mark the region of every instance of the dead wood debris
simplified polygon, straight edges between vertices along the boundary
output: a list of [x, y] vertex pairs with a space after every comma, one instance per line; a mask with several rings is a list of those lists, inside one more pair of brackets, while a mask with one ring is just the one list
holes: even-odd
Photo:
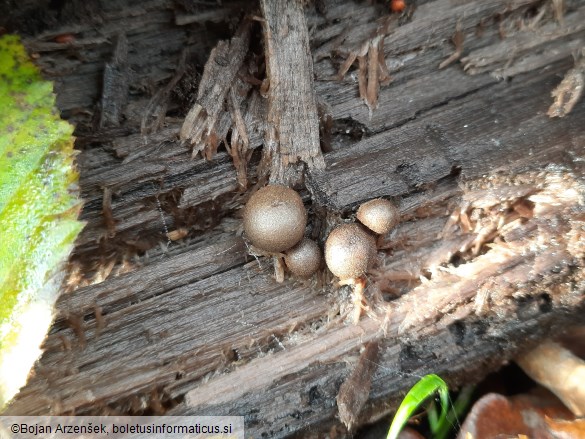
[[371, 111], [377, 108], [378, 104], [378, 97], [380, 85], [388, 85], [391, 81], [390, 73], [386, 64], [384, 52], [384, 38], [397, 26], [397, 20], [395, 16], [391, 16], [383, 19], [374, 32], [372, 36], [362, 43], [358, 49], [351, 50], [340, 67], [337, 75], [339, 80], [343, 79], [350, 68], [357, 59], [358, 63], [358, 77], [359, 95]]
[[109, 38], [105, 36], [80, 38], [76, 36], [77, 32], [81, 29], [73, 27], [68, 32], [68, 28], [64, 28], [59, 32], [57, 34], [53, 33], [42, 35], [28, 43], [27, 47], [33, 52], [42, 52], [40, 53], [63, 51], [76, 51], [93, 47], [105, 44], [109, 44]]
[[170, 231], [167, 234], [168, 239], [171, 241], [177, 241], [182, 239], [186, 237], [189, 233], [189, 229], [185, 227], [180, 227], [180, 228]]
[[463, 32], [459, 26], [458, 26], [452, 38], [452, 42], [456, 50], [446, 59], [439, 64], [439, 69], [443, 69], [461, 57], [463, 50], [464, 36]]
[[117, 36], [116, 44], [111, 62], [106, 63], [103, 76], [103, 86], [101, 103], [100, 128], [120, 126], [123, 110], [128, 100], [129, 82], [128, 47], [128, 42], [125, 34], [122, 33]]
[[581, 97], [585, 86], [585, 49], [581, 49], [581, 55], [577, 61], [575, 67], [568, 72], [558, 86], [553, 90], [552, 94], [554, 101], [547, 113], [549, 117], [563, 117], [569, 114]]
[[369, 397], [372, 377], [376, 370], [378, 365], [378, 355], [379, 349], [377, 341], [373, 341], [366, 345], [357, 362], [356, 366], [340, 387], [336, 399], [340, 417], [341, 420], [350, 433], [356, 425], [359, 425], [359, 416], [361, 411]]
[[165, 86], [160, 88], [152, 97], [143, 113], [140, 132], [144, 135], [158, 131], [162, 126], [166, 114], [170, 96], [172, 92], [185, 73], [186, 69], [187, 50], [183, 50], [177, 67], [175, 73], [169, 82]]
[[321, 146], [321, 150], [325, 153], [333, 151], [332, 144], [333, 117], [331, 114], [331, 110], [327, 104], [323, 102], [319, 101], [318, 106], [320, 132]]
[[[425, 328], [425, 323], [440, 321], [445, 325], [470, 314], [487, 315], [493, 307], [500, 309], [519, 306], [516, 301], [523, 300], [537, 304], [544, 301], [540, 306], [557, 306], [556, 299], [569, 284], [558, 281], [558, 267], [582, 266], [585, 252], [582, 241], [585, 230], [582, 201], [585, 187], [582, 181], [566, 170], [550, 168], [541, 173], [530, 173], [519, 176], [507, 188], [502, 177], [490, 178], [485, 186], [477, 186], [469, 192], [461, 208], [457, 209], [456, 221], [448, 220], [443, 232], [443, 237], [469, 234], [473, 238], [459, 249], [458, 256], [461, 261], [468, 261], [456, 266], [444, 266], [436, 268], [429, 278], [424, 278], [420, 285], [390, 305], [388, 312], [404, 312], [406, 316], [400, 326], [401, 334], [415, 328]], [[565, 270], [562, 275], [582, 277], [582, 271]], [[545, 292], [543, 297], [534, 296], [536, 290]], [[538, 285], [537, 289], [532, 288], [531, 284]]]
[[319, 145], [319, 123], [315, 93], [313, 83], [313, 66], [307, 26], [304, 11], [300, 2], [280, 0], [275, 1], [261, 0], [260, 5], [264, 19], [262, 20], [267, 78], [269, 82], [268, 97], [267, 128], [265, 136], [264, 157], [263, 165], [269, 164], [271, 182], [290, 185], [298, 180], [304, 163], [308, 168], [323, 169], [325, 165]]
[[251, 23], [246, 20], [240, 27], [235, 36], [228, 42], [221, 40], [212, 51], [206, 64], [199, 86], [196, 102], [188, 113], [180, 131], [180, 139], [192, 147], [192, 156], [195, 157], [200, 151], [208, 160], [213, 157], [221, 140], [218, 134], [221, 117], [225, 114], [223, 110], [225, 101], [237, 75], [241, 69], [248, 52], [251, 28]]
[[470, 250], [469, 257], [477, 256], [486, 244], [494, 242], [506, 230], [510, 227], [521, 225], [523, 221], [533, 216], [533, 206], [527, 197], [538, 192], [537, 186], [522, 184], [514, 186], [504, 186], [495, 188], [472, 190], [464, 194], [462, 198], [462, 204], [457, 208], [446, 223], [441, 236], [447, 238], [455, 233], [454, 226], [464, 233], [472, 233], [474, 238], [459, 249], [462, 254]]
[[404, 253], [405, 239], [408, 240], [400, 226], [389, 236], [382, 239], [380, 243], [380, 249], [392, 252], [392, 257], [385, 258], [380, 267], [371, 271], [372, 279], [383, 293], [396, 297], [420, 285], [428, 284], [430, 279], [438, 279], [444, 274], [445, 268], [455, 258], [463, 262], [471, 262], [494, 243], [503, 242], [502, 235], [505, 231], [521, 226], [525, 221], [533, 216], [533, 204], [527, 200], [529, 196], [538, 192], [537, 186], [533, 184], [514, 184], [516, 185], [488, 186], [470, 188], [462, 195], [461, 202], [444, 222], [439, 224], [441, 214], [436, 211], [437, 221], [435, 227], [439, 227], [436, 240], [424, 243], [418, 242], [413, 250]]
[[231, 157], [236, 171], [238, 188], [241, 192], [246, 189], [248, 183], [247, 172], [248, 163], [253, 149], [261, 144], [261, 138], [265, 131], [266, 105], [257, 87], [259, 80], [253, 75], [258, 73], [258, 64], [249, 53], [249, 44], [252, 23], [246, 19], [241, 25], [235, 36], [228, 42], [222, 41], [213, 49], [207, 62], [200, 82], [196, 101], [186, 117], [180, 131], [181, 140], [192, 147], [192, 158], [200, 152], [206, 160], [211, 160], [216, 153], [219, 146], [223, 143]]
[[[241, 99], [239, 99], [234, 86], [228, 93], [228, 106], [232, 121], [232, 128], [230, 142], [225, 141], [226, 150], [230, 154], [236, 171], [238, 186], [240, 191], [244, 191], [247, 187], [247, 166], [252, 154], [252, 150], [250, 147], [250, 142], [246, 127], [246, 123], [240, 110], [240, 105]], [[258, 94], [254, 93], [251, 99], [259, 99]], [[246, 114], [250, 115], [251, 111]]]
[[69, 325], [77, 337], [78, 344], [80, 349], [84, 349], [87, 343], [87, 340], [85, 335], [85, 331], [84, 320], [80, 316], [70, 313], [64, 318], [65, 322]]

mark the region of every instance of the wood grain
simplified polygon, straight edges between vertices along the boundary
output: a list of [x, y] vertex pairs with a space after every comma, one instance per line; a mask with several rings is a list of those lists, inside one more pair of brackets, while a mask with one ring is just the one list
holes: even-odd
[[[232, 157], [221, 149], [213, 160], [191, 159], [191, 151], [179, 142], [179, 131], [188, 109], [174, 94], [161, 130], [141, 135], [142, 116], [156, 90], [171, 81], [186, 49], [187, 67], [201, 72], [214, 46], [234, 36], [228, 27], [242, 10], [241, 1], [192, 10], [174, 9], [166, 2], [154, 0], [138, 7], [119, 2], [91, 15], [63, 11], [63, 20], [32, 25], [21, 18], [26, 41], [46, 75], [56, 81], [57, 100], [64, 115], [75, 121], [86, 225], [71, 259], [73, 288], [60, 298], [54, 324], [29, 382], [6, 411], [12, 414], [244, 414], [248, 435], [276, 437], [317, 434], [333, 427], [345, 432], [338, 419], [336, 396], [367, 342], [378, 342], [379, 354], [368, 400], [354, 422], [358, 425], [396, 409], [396, 399], [424, 373], [438, 373], [453, 387], [477, 381], [523, 351], [582, 319], [584, 300], [583, 202], [585, 143], [585, 107], [580, 102], [563, 118], [549, 119], [550, 93], [574, 64], [571, 56], [550, 57], [559, 40], [539, 40], [538, 52], [527, 51], [536, 61], [515, 66], [515, 60], [500, 60], [485, 71], [470, 76], [458, 61], [439, 71], [438, 65], [454, 52], [450, 40], [458, 27], [465, 34], [462, 57], [498, 52], [502, 41], [500, 23], [528, 23], [537, 0], [431, 1], [422, 3], [383, 37], [383, 51], [392, 82], [379, 88], [377, 109], [371, 111], [360, 98], [356, 62], [340, 81], [336, 74], [352, 52], [376, 35], [382, 6], [350, 1], [319, 2], [319, 10], [305, 9], [308, 37], [303, 50], [312, 54], [313, 78], [304, 57], [304, 86], [313, 80], [315, 99], [328, 113], [332, 151], [324, 154], [325, 168], [307, 171], [301, 192], [309, 210], [310, 235], [322, 240], [332, 223], [351, 220], [359, 202], [384, 195], [399, 204], [402, 223], [379, 241], [379, 265], [370, 273], [366, 297], [371, 309], [356, 327], [344, 321], [350, 301], [348, 289], [336, 287], [327, 272], [305, 282], [288, 277], [282, 285], [275, 282], [269, 260], [250, 257], [240, 234], [240, 210], [250, 192], [240, 193]], [[99, 128], [99, 107], [104, 66], [113, 56], [112, 42], [121, 30], [126, 33], [132, 80], [119, 127]], [[242, 121], [269, 120], [262, 99], [254, 111], [242, 100]], [[314, 152], [318, 115], [305, 101], [312, 125], [305, 125]], [[246, 175], [254, 183], [261, 155], [253, 151]], [[513, 80], [500, 81], [489, 73], [502, 62]], [[69, 47], [51, 40], [61, 33], [75, 33], [78, 38]], [[248, 133], [250, 145], [261, 145], [265, 124]], [[184, 239], [169, 244], [164, 230], [188, 230]], [[103, 218], [104, 190], [111, 195], [111, 219]], [[567, 1], [567, 16], [583, 13], [577, 1]], [[521, 38], [522, 27], [508, 27], [506, 38]], [[189, 90], [195, 77], [186, 76], [176, 87]], [[270, 30], [286, 44], [287, 38], [280, 25]], [[564, 187], [566, 198], [543, 198]], [[493, 218], [504, 218], [502, 228], [492, 230]], [[290, 112], [282, 96], [272, 104]], [[255, 22], [250, 35], [260, 36], [262, 24]], [[552, 15], [544, 15], [542, 26], [554, 26]], [[581, 34], [567, 34], [565, 42], [580, 41]], [[13, 17], [26, 17], [26, 1]], [[259, 86], [248, 84], [260, 100]], [[291, 97], [291, 83], [283, 90]], [[272, 115], [271, 124], [283, 123]]]
[[304, 12], [300, 1], [274, 0], [261, 0], [260, 5], [264, 18], [263, 27], [267, 80], [269, 84], [267, 121], [269, 127], [266, 132], [264, 154], [270, 157], [270, 182], [289, 185], [298, 179], [300, 161], [310, 169], [323, 169], [324, 163], [319, 144], [319, 125], [313, 79], [313, 64], [309, 44], [309, 37]]

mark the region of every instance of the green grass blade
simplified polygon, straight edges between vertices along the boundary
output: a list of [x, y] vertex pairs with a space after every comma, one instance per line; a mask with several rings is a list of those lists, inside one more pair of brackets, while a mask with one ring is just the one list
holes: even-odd
[[402, 429], [409, 419], [424, 402], [438, 392], [441, 404], [441, 416], [433, 422], [437, 423], [441, 421], [439, 420], [447, 416], [449, 404], [448, 386], [441, 378], [434, 374], [430, 374], [423, 377], [412, 387], [403, 400], [398, 409], [388, 432], [387, 439], [396, 439]]
[[[461, 418], [463, 414], [468, 408], [476, 386], [465, 386], [460, 391], [455, 401], [452, 405], [446, 417], [442, 418], [438, 418], [436, 423], [435, 428], [431, 427], [431, 431], [435, 439], [445, 439], [453, 428], [456, 422]], [[429, 419], [432, 412], [437, 418], [436, 409], [434, 409], [429, 412]]]

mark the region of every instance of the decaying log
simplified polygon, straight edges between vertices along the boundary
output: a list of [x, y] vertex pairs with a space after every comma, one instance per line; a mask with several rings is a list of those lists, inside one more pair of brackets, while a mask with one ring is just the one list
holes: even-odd
[[[372, 110], [359, 98], [359, 73], [351, 64], [342, 80], [337, 74], [351, 52], [373, 38], [381, 6], [347, 0], [324, 2], [319, 11], [305, 9], [313, 57], [314, 93], [329, 117], [331, 151], [324, 154], [325, 169], [307, 168], [303, 198], [309, 208], [310, 235], [322, 240], [333, 221], [351, 220], [357, 204], [374, 197], [384, 196], [398, 203], [402, 222], [379, 241], [379, 264], [369, 273], [366, 294], [369, 309], [358, 325], [348, 325], [342, 317], [351, 305], [347, 288], [337, 288], [325, 271], [306, 282], [288, 276], [281, 285], [274, 281], [269, 259], [250, 257], [240, 234], [239, 210], [247, 198], [234, 165], [234, 146], [247, 137], [249, 151], [263, 143], [267, 105], [282, 106], [282, 101], [262, 97], [257, 78], [243, 78], [258, 61], [246, 58], [230, 84], [222, 88], [221, 116], [229, 153], [220, 149], [211, 161], [195, 157], [178, 139], [187, 109], [172, 101], [162, 129], [145, 135], [141, 130], [144, 111], [158, 87], [165, 87], [175, 76], [184, 49], [204, 66], [213, 49], [220, 50], [227, 35], [205, 24], [206, 17], [233, 16], [235, 3], [199, 11], [172, 10], [155, 0], [147, 8], [131, 6], [101, 12], [99, 28], [75, 16], [24, 36], [47, 75], [56, 81], [57, 100], [65, 116], [76, 122], [86, 226], [71, 261], [70, 291], [60, 296], [54, 325], [29, 381], [6, 411], [12, 414], [226, 414], [246, 416], [247, 435], [275, 437], [322, 432], [334, 427], [343, 433], [335, 397], [360, 361], [360, 350], [370, 342], [379, 346], [368, 402], [351, 413], [356, 426], [392, 411], [403, 393], [424, 373], [438, 373], [453, 387], [473, 382], [582, 317], [585, 307], [584, 248], [585, 106], [578, 102], [565, 118], [548, 118], [550, 94], [564, 74], [575, 65], [571, 55], [550, 59], [548, 49], [581, 37], [566, 30], [561, 39], [539, 40], [538, 61], [508, 72], [514, 81], [501, 82], [487, 71], [471, 75], [456, 61], [440, 71], [437, 66], [454, 51], [449, 40], [459, 28], [465, 38], [462, 56], [500, 50], [502, 21], [508, 34], [527, 31], [510, 24], [529, 22], [543, 2], [535, 0], [479, 0], [455, 4], [449, 0], [426, 1], [381, 38], [385, 64], [394, 81], [379, 88], [377, 109]], [[128, 37], [128, 62], [135, 75], [120, 127], [95, 129], [94, 106], [100, 100], [103, 68], [114, 52], [110, 43], [123, 30]], [[567, 1], [564, 26], [583, 12], [578, 2]], [[52, 42], [53, 35], [74, 32], [80, 37], [68, 47]], [[561, 25], [548, 9], [535, 25], [555, 28]], [[246, 179], [258, 178], [259, 154], [251, 154]], [[287, 36], [271, 26], [272, 36], [286, 46]], [[182, 238], [169, 244], [165, 231]], [[295, 44], [305, 40], [295, 32]]]

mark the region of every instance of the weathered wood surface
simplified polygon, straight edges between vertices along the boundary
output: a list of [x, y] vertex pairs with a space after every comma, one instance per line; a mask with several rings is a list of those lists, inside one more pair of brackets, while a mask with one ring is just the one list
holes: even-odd
[[268, 83], [268, 95], [267, 128], [265, 138], [265, 155], [271, 158], [270, 175], [270, 183], [292, 185], [299, 179], [292, 177], [305, 167], [312, 169], [324, 169], [324, 163], [319, 141], [319, 124], [313, 77], [313, 63], [309, 43], [309, 36], [303, 7], [300, 2], [289, 2], [285, 0], [259, 0], [264, 19], [262, 22]]
[[[371, 111], [359, 97], [358, 71], [352, 67], [341, 81], [336, 77], [344, 61], [376, 34], [383, 5], [347, 2], [319, 2], [319, 11], [306, 11], [314, 59], [315, 89], [319, 104], [332, 119], [332, 151], [324, 155], [326, 169], [307, 172], [304, 199], [310, 204], [311, 234], [322, 237], [340, 215], [347, 219], [359, 202], [381, 195], [398, 201], [403, 222], [381, 241], [380, 266], [370, 274], [370, 313], [356, 326], [346, 325], [341, 317], [350, 299], [324, 275], [305, 283], [289, 278], [282, 285], [273, 281], [269, 260], [249, 257], [239, 233], [239, 209], [245, 201], [230, 156], [220, 151], [211, 162], [196, 158], [177, 139], [187, 108], [171, 101], [164, 128], [154, 134], [141, 134], [142, 114], [154, 92], [174, 78], [185, 46], [191, 63], [203, 64], [219, 38], [230, 38], [213, 23], [238, 15], [242, 4], [226, 2], [221, 9], [173, 10], [173, 4], [155, 0], [139, 7], [123, 7], [115, 1], [91, 15], [95, 27], [73, 14], [58, 28], [51, 25], [24, 38], [47, 73], [57, 81], [58, 102], [64, 114], [77, 122], [82, 194], [86, 200], [83, 216], [88, 224], [78, 242], [72, 265], [81, 273], [75, 281], [83, 286], [61, 297], [55, 324], [31, 379], [7, 411], [14, 414], [108, 413], [243, 414], [250, 435], [276, 437], [321, 431], [339, 423], [335, 398], [365, 342], [376, 341], [379, 347], [378, 367], [372, 378], [370, 399], [358, 423], [387, 412], [419, 375], [434, 371], [456, 385], [476, 381], [537, 341], [580, 319], [585, 306], [583, 270], [583, 165], [585, 157], [585, 106], [581, 102], [563, 119], [549, 119], [550, 93], [573, 64], [570, 51], [584, 41], [585, 4], [569, 0], [565, 23], [578, 23], [556, 39], [531, 40], [535, 45], [511, 59], [501, 48], [509, 38], [524, 39], [512, 23], [535, 18], [527, 10], [541, 2], [528, 0], [455, 2], [440, 0], [420, 4], [409, 19], [398, 21], [382, 42], [392, 82], [380, 88], [377, 109]], [[131, 93], [119, 127], [99, 129], [102, 76], [120, 32], [127, 33]], [[455, 49], [449, 42], [457, 27], [464, 33], [463, 58], [444, 69], [437, 68]], [[54, 35], [82, 30], [76, 41], [66, 46], [51, 41]], [[462, 67], [479, 58], [491, 60], [475, 75], [466, 74]], [[185, 239], [168, 244], [164, 229], [187, 232]], [[104, 218], [104, 191], [111, 192], [111, 221]], [[248, 179], [255, 179], [258, 158], [253, 154]], [[502, 68], [512, 80], [501, 82]], [[502, 222], [504, 228], [491, 227], [494, 219]], [[259, 130], [255, 135], [257, 145], [265, 134]], [[545, 25], [555, 27], [548, 11]], [[484, 201], [497, 194], [494, 206]], [[445, 271], [450, 261], [460, 264]]]

